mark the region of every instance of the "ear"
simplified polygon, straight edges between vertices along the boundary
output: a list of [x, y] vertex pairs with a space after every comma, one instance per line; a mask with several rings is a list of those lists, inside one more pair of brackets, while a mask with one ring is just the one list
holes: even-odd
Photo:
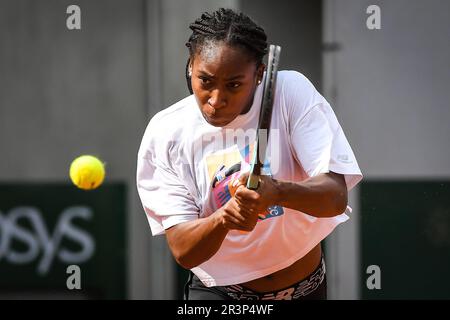
[[257, 69], [256, 73], [257, 75], [257, 83], [260, 84], [262, 82], [265, 68], [266, 68], [266, 66], [263, 62]]
[[190, 58], [189, 57], [188, 68], [188, 74], [190, 78], [192, 75], [192, 70], [193, 62], [192, 60], [194, 59]]

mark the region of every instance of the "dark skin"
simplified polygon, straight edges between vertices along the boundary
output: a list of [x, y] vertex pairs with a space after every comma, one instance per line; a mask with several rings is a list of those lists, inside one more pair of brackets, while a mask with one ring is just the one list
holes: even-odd
[[[250, 190], [245, 187], [248, 175], [243, 173], [237, 182], [238, 186], [234, 196], [229, 201], [210, 216], [176, 225], [166, 230], [166, 234], [169, 246], [177, 262], [186, 269], [191, 269], [210, 259], [219, 249], [229, 230], [237, 230], [251, 232], [256, 225], [259, 213], [264, 212], [267, 207], [277, 205], [303, 212], [316, 217], [332, 217], [343, 213], [347, 204], [347, 189], [343, 175], [330, 172], [315, 176], [300, 182], [290, 182], [277, 180], [267, 176], [262, 176], [258, 190]], [[192, 77], [192, 86], [197, 102], [206, 121], [215, 126], [223, 126], [229, 123], [239, 115], [247, 112], [252, 105], [254, 94], [264, 72], [264, 65], [258, 66], [243, 49], [228, 46], [222, 42], [213, 42], [191, 57]], [[284, 288], [306, 277], [318, 266], [321, 256], [320, 243], [305, 256], [290, 266], [265, 277], [250, 281], [241, 285], [259, 292], [265, 292]]]
[[252, 104], [254, 95], [258, 85], [262, 78], [265, 66], [263, 64], [257, 67], [256, 63], [241, 49], [215, 43], [208, 43], [203, 47], [201, 52], [196, 54], [191, 60], [192, 80], [192, 88], [196, 99], [202, 113], [206, 121], [212, 125], [219, 127], [228, 124], [240, 114], [248, 112]]

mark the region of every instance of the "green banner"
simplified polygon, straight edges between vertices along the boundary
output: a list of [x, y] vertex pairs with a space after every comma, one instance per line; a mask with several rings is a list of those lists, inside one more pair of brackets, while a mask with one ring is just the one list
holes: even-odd
[[[360, 190], [361, 194], [361, 269], [362, 299], [450, 299], [450, 230], [450, 181], [366, 181], [361, 184]], [[378, 282], [379, 288], [373, 287]], [[375, 273], [379, 273], [378, 280]]]
[[[84, 191], [67, 184], [0, 184], [0, 298], [36, 298], [125, 299], [125, 279], [126, 191], [125, 185], [121, 183], [108, 183], [95, 190]], [[80, 267], [76, 273], [69, 266]], [[78, 279], [78, 286], [74, 288], [68, 284], [75, 284]]]

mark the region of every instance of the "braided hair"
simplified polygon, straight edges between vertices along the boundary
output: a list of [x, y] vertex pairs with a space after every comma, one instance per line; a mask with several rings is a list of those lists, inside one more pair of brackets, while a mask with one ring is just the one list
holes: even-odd
[[262, 62], [263, 58], [267, 52], [267, 37], [263, 28], [259, 26], [246, 15], [242, 13], [237, 13], [230, 9], [222, 8], [211, 13], [204, 12], [198, 20], [188, 26], [193, 31], [186, 45], [189, 50], [189, 57], [186, 65], [185, 74], [188, 87], [191, 94], [193, 93], [189, 73], [189, 65], [191, 59], [195, 54], [206, 42], [211, 40], [222, 41], [231, 46], [237, 46], [243, 48], [255, 61], [258, 67]]

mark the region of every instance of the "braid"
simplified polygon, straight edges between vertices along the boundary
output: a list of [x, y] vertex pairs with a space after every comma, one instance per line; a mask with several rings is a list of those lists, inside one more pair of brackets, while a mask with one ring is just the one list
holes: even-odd
[[[230, 9], [222, 8], [212, 13], [204, 12], [199, 19], [189, 25], [189, 28], [193, 31], [186, 44], [189, 50], [190, 57], [193, 57], [197, 51], [201, 49], [205, 42], [209, 40], [223, 41], [227, 44], [233, 46], [238, 46], [247, 51], [259, 66], [267, 52], [267, 37], [263, 28], [259, 26], [246, 15], [242, 13], [237, 13]], [[186, 67], [186, 78], [189, 90], [192, 93], [190, 77], [188, 72], [190, 61], [189, 57]]]

